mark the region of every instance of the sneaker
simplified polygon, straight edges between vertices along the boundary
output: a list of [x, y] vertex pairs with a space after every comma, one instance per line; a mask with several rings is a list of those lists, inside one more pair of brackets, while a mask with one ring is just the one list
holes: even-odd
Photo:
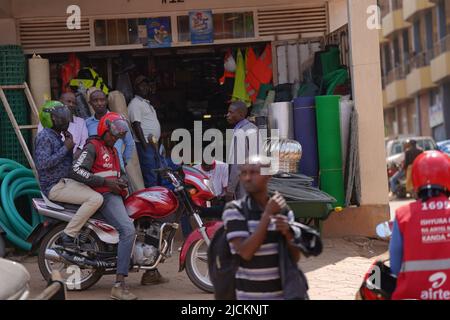
[[75, 240], [75, 238], [70, 236], [65, 233], [63, 233], [63, 234], [60, 238], [60, 243], [64, 248], [69, 249], [74, 249], [78, 248], [78, 246]]
[[141, 285], [152, 285], [165, 283], [169, 282], [169, 279], [166, 278], [161, 275], [157, 269], [155, 270], [147, 270], [143, 275], [141, 281]]
[[126, 286], [121, 283], [116, 283], [113, 287], [111, 291], [111, 299], [118, 300], [128, 300], [126, 301], [132, 300], [136, 300], [138, 299], [136, 295], [132, 294], [129, 290], [127, 286]]

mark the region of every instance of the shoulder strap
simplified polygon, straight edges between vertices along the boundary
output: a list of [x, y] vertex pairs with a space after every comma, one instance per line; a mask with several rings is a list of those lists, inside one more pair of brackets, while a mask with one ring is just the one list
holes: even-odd
[[249, 197], [248, 195], [244, 197], [246, 198], [240, 199], [242, 200], [241, 205], [241, 210], [238, 210], [243, 214], [247, 221], [249, 218], [249, 211], [247, 203], [248, 203], [248, 197]]

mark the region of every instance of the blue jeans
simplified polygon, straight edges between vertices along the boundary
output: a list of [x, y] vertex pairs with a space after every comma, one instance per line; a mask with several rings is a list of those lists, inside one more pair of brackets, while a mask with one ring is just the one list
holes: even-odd
[[142, 143], [136, 143], [136, 148], [138, 155], [141, 169], [144, 181], [144, 184], [146, 188], [157, 186], [158, 184], [157, 174], [151, 170], [160, 168], [159, 158], [154, 148], [148, 145], [145, 150]]
[[136, 236], [136, 231], [132, 219], [129, 217], [122, 198], [123, 197], [110, 193], [103, 194], [104, 200], [103, 206], [100, 210], [107, 223], [111, 225], [119, 231], [119, 239], [117, 257], [117, 274], [127, 276], [130, 266], [130, 261]]
[[181, 223], [182, 233], [185, 240], [190, 234], [193, 231], [190, 222], [190, 217], [187, 215], [183, 215], [181, 218], [180, 223]]
[[401, 170], [397, 171], [390, 179], [390, 188], [393, 193], [394, 193], [398, 190], [397, 189], [399, 182], [400, 179], [404, 178], [405, 173], [404, 172], [403, 170]]

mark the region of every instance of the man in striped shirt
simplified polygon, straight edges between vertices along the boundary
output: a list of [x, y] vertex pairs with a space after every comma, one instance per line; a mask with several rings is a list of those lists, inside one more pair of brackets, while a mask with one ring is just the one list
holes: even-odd
[[262, 300], [283, 299], [283, 290], [280, 275], [278, 245], [281, 237], [286, 237], [290, 254], [294, 261], [298, 262], [301, 253], [290, 244], [294, 236], [289, 226], [286, 216], [281, 214], [286, 205], [284, 198], [277, 193], [270, 199], [267, 186], [270, 176], [261, 174], [260, 169], [264, 166], [260, 156], [252, 159], [245, 164], [240, 166], [240, 180], [248, 195], [240, 199], [228, 203], [223, 213], [223, 219], [227, 236], [232, 253], [240, 256], [240, 263], [236, 275], [236, 299], [241, 300]]

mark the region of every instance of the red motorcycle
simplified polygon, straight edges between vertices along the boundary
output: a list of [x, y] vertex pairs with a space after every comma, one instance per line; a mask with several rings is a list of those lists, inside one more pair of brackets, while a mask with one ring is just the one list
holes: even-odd
[[[356, 295], [356, 300], [391, 300], [391, 297], [396, 287], [396, 277], [391, 272], [389, 265], [389, 259], [377, 259], [371, 266], [365, 275], [362, 283]], [[388, 239], [391, 237], [393, 228], [393, 220], [379, 224], [376, 228], [376, 232], [379, 237], [383, 239]]]
[[[134, 221], [137, 233], [130, 266], [130, 271], [152, 270], [172, 255], [174, 238], [182, 215], [193, 216], [198, 226], [185, 241], [182, 247], [179, 260], [179, 271], [186, 269], [187, 276], [199, 288], [208, 292], [214, 292], [209, 278], [207, 266], [207, 248], [214, 233], [220, 226], [221, 222], [203, 223], [199, 215], [200, 210], [214, 197], [208, 178], [201, 172], [193, 168], [185, 166], [176, 171], [168, 168], [155, 170], [172, 184], [173, 190], [162, 187], [148, 188], [134, 193], [125, 199], [125, 205], [130, 216]], [[36, 248], [40, 243], [38, 258], [39, 268], [44, 278], [49, 281], [53, 270], [58, 270], [64, 276], [68, 290], [84, 290], [97, 283], [102, 276], [108, 274], [115, 274], [116, 268], [117, 245], [119, 241], [119, 235], [116, 229], [105, 222], [97, 212], [85, 225], [78, 236], [78, 250], [67, 250], [61, 246], [59, 241], [66, 224], [79, 207], [64, 203], [53, 203], [44, 197], [33, 200], [33, 204], [40, 214], [47, 218], [45, 222], [35, 229], [29, 239]]]

